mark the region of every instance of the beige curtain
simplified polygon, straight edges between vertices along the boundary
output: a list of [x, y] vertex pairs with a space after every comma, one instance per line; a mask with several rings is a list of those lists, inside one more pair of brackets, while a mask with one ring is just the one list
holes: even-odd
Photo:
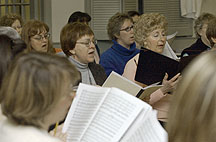
[[188, 18], [192, 18], [194, 19], [198, 18], [201, 12], [202, 1], [204, 0], [180, 0], [181, 10], [181, 16]]

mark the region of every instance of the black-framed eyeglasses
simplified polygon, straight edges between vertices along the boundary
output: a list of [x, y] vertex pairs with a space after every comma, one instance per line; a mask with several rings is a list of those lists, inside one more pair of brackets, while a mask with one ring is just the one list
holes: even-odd
[[43, 35], [35, 35], [35, 37], [31, 37], [36, 40], [41, 41], [45, 38], [45, 39], [49, 39], [50, 35], [51, 34], [47, 33]]
[[81, 42], [75, 42], [78, 44], [83, 44], [87, 47], [90, 47], [92, 42], [95, 46], [97, 44], [97, 40], [95, 38], [93, 41], [89, 40], [85, 41], [87, 42], [83, 42], [79, 41]]
[[129, 27], [127, 27], [125, 28], [120, 30], [120, 31], [124, 31], [128, 32], [132, 30], [130, 29], [133, 29], [134, 26], [133, 25]]

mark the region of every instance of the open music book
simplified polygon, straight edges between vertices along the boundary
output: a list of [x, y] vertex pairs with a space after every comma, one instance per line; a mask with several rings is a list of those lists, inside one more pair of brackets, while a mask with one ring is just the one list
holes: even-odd
[[167, 134], [166, 132], [159, 123], [156, 116], [156, 112], [151, 106], [137, 98], [119, 89], [115, 88], [108, 88], [93, 86], [88, 85], [80, 83], [75, 97], [65, 121], [63, 129], [63, 133], [67, 132], [67, 142], [144, 142], [166, 142], [167, 138]]
[[159, 82], [163, 80], [165, 73], [168, 73], [169, 77], [168, 79], [170, 79], [178, 73], [183, 71], [186, 66], [193, 60], [195, 56], [192, 56], [185, 58], [180, 59], [180, 62], [178, 61], [163, 55], [150, 50], [143, 47], [141, 51], [140, 49], [140, 53], [138, 62], [137, 69], [135, 77], [135, 80], [144, 84], [149, 85], [155, 82]]
[[120, 75], [113, 71], [111, 73], [106, 80], [102, 86], [103, 87], [115, 87], [120, 89], [134, 96], [143, 100], [151, 95], [153, 92], [162, 87], [162, 85], [156, 85], [160, 82], [157, 82], [146, 87], [144, 87], [144, 88], [130, 80]]

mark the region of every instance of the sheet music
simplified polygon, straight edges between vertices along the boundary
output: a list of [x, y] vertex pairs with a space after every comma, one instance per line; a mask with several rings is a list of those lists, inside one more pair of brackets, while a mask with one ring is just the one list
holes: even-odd
[[88, 85], [80, 83], [77, 94], [74, 100], [70, 109], [63, 128], [63, 132], [67, 132], [68, 137], [66, 142], [117, 142], [121, 141], [134, 142], [143, 142], [143, 140], [146, 142], [164, 142], [165, 137], [166, 133], [157, 120], [156, 113], [153, 111], [151, 106], [137, 98], [119, 89], [115, 88], [105, 88]]
[[103, 103], [102, 103], [93, 120], [90, 124], [88, 128], [85, 132], [81, 141], [90, 142], [106, 142], [119, 141], [119, 140], [126, 131], [131, 124], [132, 123], [143, 108], [145, 103], [126, 93], [116, 88], [112, 88]]
[[156, 112], [157, 111], [153, 111], [148, 114], [148, 118], [147, 115], [143, 115], [144, 122], [143, 120], [142, 124], [141, 122], [137, 130], [133, 130], [133, 132], [128, 140], [125, 141], [128, 142], [167, 142], [168, 135], [167, 133], [160, 124], [157, 119]]
[[[101, 101], [106, 95], [109, 89], [107, 88], [103, 88], [94, 86], [89, 86], [84, 84], [80, 84], [75, 98], [70, 109], [63, 128], [63, 133], [67, 131], [68, 138], [67, 141], [70, 142], [79, 141], [81, 135], [87, 126], [98, 106]], [[97, 91], [94, 90], [96, 89]]]

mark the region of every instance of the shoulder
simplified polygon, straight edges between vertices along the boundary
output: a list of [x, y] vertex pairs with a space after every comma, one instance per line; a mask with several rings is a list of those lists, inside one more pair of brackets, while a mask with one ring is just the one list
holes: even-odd
[[2, 139], [6, 142], [15, 142], [19, 141], [26, 142], [61, 142], [61, 141], [51, 136], [44, 130], [39, 129], [35, 127], [29, 126], [25, 126], [17, 125], [13, 124], [7, 120], [5, 120], [1, 122], [0, 127], [0, 136], [2, 141]]
[[101, 54], [101, 58], [105, 58], [109, 56], [113, 56], [111, 55], [114, 54], [113, 50], [114, 49], [110, 48], [108, 49]]
[[56, 55], [63, 56], [67, 57], [66, 56], [65, 54], [62, 50], [61, 52], [56, 53]]
[[129, 64], [137, 64], [139, 59], [139, 53], [138, 53], [128, 61], [126, 65]]

